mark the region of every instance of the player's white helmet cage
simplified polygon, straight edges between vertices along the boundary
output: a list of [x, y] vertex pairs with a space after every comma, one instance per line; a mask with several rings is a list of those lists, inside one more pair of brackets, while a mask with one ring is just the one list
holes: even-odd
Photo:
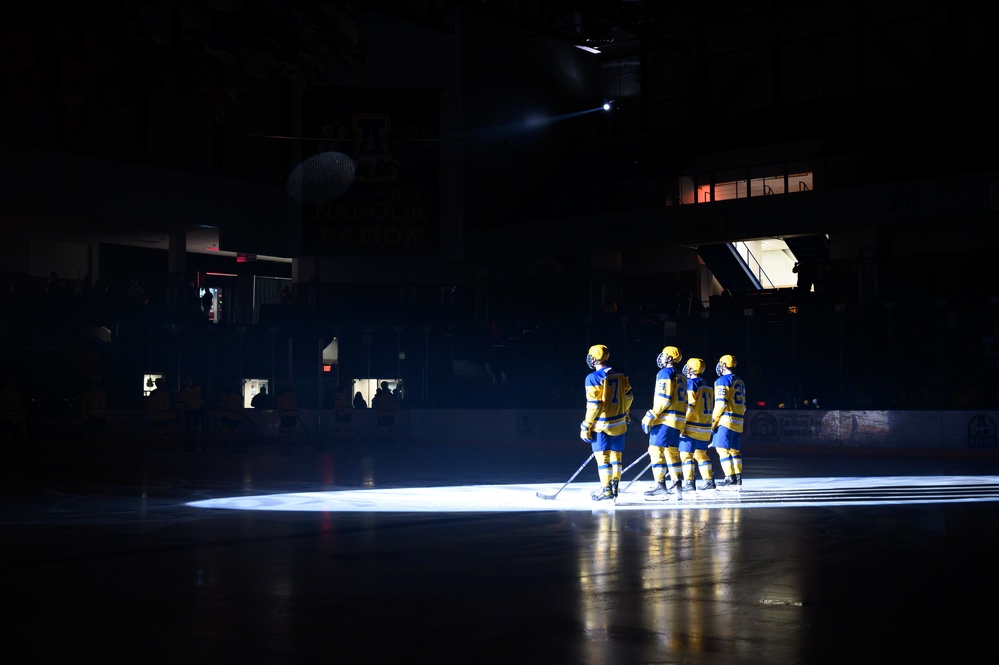
[[668, 364], [677, 365], [682, 359], [682, 354], [679, 348], [672, 346], [665, 346], [657, 358], [657, 364], [660, 369], [665, 368]]
[[705, 365], [703, 360], [699, 358], [690, 358], [687, 362], [683, 369], [683, 374], [688, 378], [694, 378], [702, 375], [705, 369]]
[[590, 347], [587, 354], [586, 361], [589, 368], [594, 369], [596, 362], [606, 363], [609, 358], [609, 349], [604, 345], [598, 344]]
[[716, 366], [716, 373], [719, 377], [723, 375], [723, 368], [727, 368], [730, 372], [736, 365], [736, 361], [735, 356], [728, 354], [722, 356]]

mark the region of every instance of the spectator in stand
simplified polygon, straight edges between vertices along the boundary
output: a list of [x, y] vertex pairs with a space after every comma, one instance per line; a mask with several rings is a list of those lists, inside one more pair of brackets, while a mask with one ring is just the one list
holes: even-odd
[[798, 293], [810, 293], [815, 279], [815, 272], [813, 266], [807, 262], [795, 262], [791, 272], [798, 275], [796, 288]]
[[202, 312], [207, 319], [212, 320], [212, 310], [214, 302], [214, 298], [212, 292], [206, 288], [200, 300]]
[[396, 425], [396, 414], [397, 404], [396, 399], [389, 387], [387, 381], [382, 381], [372, 401], [372, 405], [377, 414], [377, 429], [379, 436], [390, 440], [395, 431]]
[[269, 395], [268, 394], [266, 385], [262, 385], [259, 392], [251, 399], [251, 407], [255, 409], [268, 409], [271, 407]]

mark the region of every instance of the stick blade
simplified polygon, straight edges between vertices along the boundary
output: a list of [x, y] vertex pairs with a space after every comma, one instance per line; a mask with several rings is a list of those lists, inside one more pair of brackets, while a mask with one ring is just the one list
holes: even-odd
[[544, 494], [537, 490], [536, 495], [537, 497], [547, 500], [552, 500], [556, 498], [557, 494], [548, 495]]

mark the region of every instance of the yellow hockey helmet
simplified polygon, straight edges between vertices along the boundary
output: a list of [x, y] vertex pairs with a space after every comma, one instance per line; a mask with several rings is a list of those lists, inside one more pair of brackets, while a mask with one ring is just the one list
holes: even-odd
[[667, 364], [676, 365], [682, 360], [682, 354], [679, 348], [672, 346], [665, 346], [657, 358], [657, 363], [659, 368], [665, 368]]
[[719, 377], [723, 375], [723, 368], [731, 371], [736, 365], [736, 360], [734, 356], [729, 354], [726, 354], [721, 357], [716, 367], [716, 373]]
[[590, 347], [586, 358], [587, 365], [592, 369], [593, 369], [596, 362], [606, 363], [609, 358], [610, 353], [608, 348], [604, 345], [598, 344]]
[[683, 373], [686, 377], [691, 378], [702, 375], [705, 368], [705, 364], [703, 360], [699, 358], [690, 358], [687, 362], [683, 370]]

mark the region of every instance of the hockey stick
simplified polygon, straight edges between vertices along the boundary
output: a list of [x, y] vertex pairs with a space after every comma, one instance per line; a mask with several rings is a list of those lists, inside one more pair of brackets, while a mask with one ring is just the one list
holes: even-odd
[[539, 491], [535, 494], [542, 499], [551, 500], [555, 499], [562, 490], [575, 479], [575, 478], [595, 456], [596, 452], [592, 452], [590, 455], [579, 468], [560, 489], [553, 494], [547, 495]]
[[633, 484], [651, 468], [654, 462], [650, 462], [647, 466], [628, 483], [623, 489], [619, 491], [619, 494], [625, 493], [631, 486]]
[[649, 451], [647, 451], [637, 458], [630, 464], [622, 470], [621, 474], [622, 476], [633, 467], [637, 464], [643, 459], [649, 455]]

